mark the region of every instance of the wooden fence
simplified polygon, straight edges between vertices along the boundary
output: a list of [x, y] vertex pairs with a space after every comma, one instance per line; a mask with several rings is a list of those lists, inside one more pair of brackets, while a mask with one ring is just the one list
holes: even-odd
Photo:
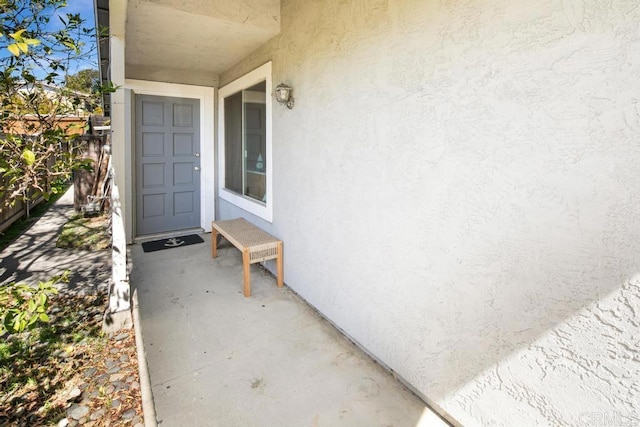
[[96, 186], [100, 178], [106, 174], [106, 170], [102, 170], [99, 168], [106, 169], [106, 165], [100, 163], [103, 147], [109, 143], [110, 133], [103, 135], [85, 135], [82, 137], [86, 142], [83, 153], [85, 158], [93, 159], [93, 171], [78, 170], [74, 172], [73, 180], [74, 186], [74, 210], [80, 211], [82, 207], [88, 203], [88, 196], [92, 195], [96, 195]]
[[[16, 200], [14, 205], [0, 210], [0, 232], [3, 232], [15, 222], [24, 217], [35, 207], [45, 200], [41, 197], [39, 199], [27, 203], [20, 200]], [[87, 171], [74, 171], [74, 176], [73, 181], [79, 188], [74, 197], [74, 205], [78, 210], [80, 205], [86, 203], [86, 195], [90, 193], [95, 174]], [[107, 136], [99, 135], [82, 135], [76, 140], [80, 145], [85, 145], [84, 154], [87, 157], [92, 159], [97, 163], [99, 154], [106, 142]], [[5, 202], [9, 201], [8, 195], [4, 195], [0, 200], [3, 206]]]
[[[24, 202], [21, 200], [16, 200], [15, 204], [0, 211], [0, 232], [4, 231], [16, 221], [25, 216], [30, 211], [44, 200], [41, 196], [37, 200], [30, 202]], [[9, 200], [9, 199], [6, 195], [0, 198], [0, 202], [3, 204]]]

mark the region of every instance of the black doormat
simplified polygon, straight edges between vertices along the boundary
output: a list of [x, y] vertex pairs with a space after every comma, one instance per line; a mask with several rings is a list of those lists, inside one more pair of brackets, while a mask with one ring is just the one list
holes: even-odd
[[173, 248], [186, 246], [194, 244], [203, 243], [204, 241], [200, 236], [193, 234], [189, 235], [169, 238], [146, 242], [142, 243], [142, 247], [144, 252], [150, 252]]

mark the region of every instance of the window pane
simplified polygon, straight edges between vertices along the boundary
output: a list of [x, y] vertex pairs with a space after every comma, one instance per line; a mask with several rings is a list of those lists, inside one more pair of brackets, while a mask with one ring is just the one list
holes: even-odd
[[266, 82], [262, 82], [247, 89], [224, 98], [225, 156], [225, 188], [234, 192], [261, 202], [266, 203], [266, 103]]
[[225, 98], [224, 114], [225, 118], [225, 188], [233, 191], [242, 194], [242, 102], [242, 93], [240, 92]]
[[266, 108], [264, 103], [245, 102], [244, 106], [245, 122], [245, 195], [266, 203], [266, 128], [265, 124], [266, 116]]

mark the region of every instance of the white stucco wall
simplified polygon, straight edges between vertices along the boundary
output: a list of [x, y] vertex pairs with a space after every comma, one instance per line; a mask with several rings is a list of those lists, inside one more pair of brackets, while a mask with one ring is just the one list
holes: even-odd
[[[640, 425], [640, 105], [640, 8], [637, 1], [519, 0], [440, 1], [366, 0], [351, 2], [288, 0], [282, 2], [282, 31], [278, 36], [221, 76], [221, 86], [272, 59], [275, 85], [283, 80], [295, 88], [296, 106], [292, 111], [274, 104], [273, 141], [274, 188], [273, 223], [258, 222], [285, 241], [285, 282], [418, 390], [428, 400], [465, 426], [590, 425]], [[217, 209], [222, 219], [243, 213], [222, 200]], [[619, 424], [597, 424], [614, 418]]]

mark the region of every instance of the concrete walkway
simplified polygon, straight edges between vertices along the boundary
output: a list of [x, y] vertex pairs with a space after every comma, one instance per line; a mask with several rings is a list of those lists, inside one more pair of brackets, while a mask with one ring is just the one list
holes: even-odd
[[74, 215], [73, 204], [73, 185], [54, 205], [23, 234], [0, 253], [0, 284], [12, 282], [19, 282], [36, 283], [40, 280], [44, 281], [67, 270], [71, 271], [70, 282], [61, 287], [68, 291], [82, 293], [106, 292], [111, 272], [111, 252], [107, 250], [103, 251], [93, 251], [58, 249], [55, 244], [60, 231], [66, 222]]
[[222, 245], [217, 259], [210, 258], [210, 234], [204, 234], [205, 243], [144, 254], [140, 245], [130, 246], [133, 268], [131, 275], [132, 288], [138, 293], [141, 326], [158, 421], [162, 426], [368, 426], [446, 426], [418, 399], [389, 374], [356, 347], [287, 288], [277, 289], [274, 278], [255, 265], [251, 266], [252, 296], [245, 299], [242, 293], [242, 269], [240, 252], [227, 244]]

